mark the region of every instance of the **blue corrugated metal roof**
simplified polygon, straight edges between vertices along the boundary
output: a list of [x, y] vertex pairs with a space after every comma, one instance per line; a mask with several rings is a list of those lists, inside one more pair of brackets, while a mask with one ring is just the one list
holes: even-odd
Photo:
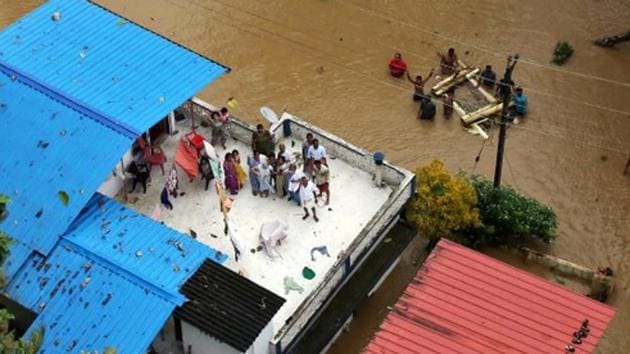
[[[9, 216], [0, 226], [6, 233], [26, 246], [46, 255], [62, 234], [114, 167], [120, 157], [131, 146], [131, 140], [110, 129], [106, 128], [78, 112], [23, 83], [19, 77], [14, 80], [0, 72], [0, 121], [1, 134], [0, 149], [3, 155], [0, 161], [0, 192], [9, 195], [12, 199]], [[69, 196], [69, 203], [65, 206], [59, 196], [60, 191]]]
[[67, 352], [78, 353], [82, 350], [102, 352], [105, 347], [115, 347], [122, 353], [142, 353], [155, 337], [177, 304], [155, 292], [150, 288], [137, 284], [124, 274], [114, 270], [82, 254], [66, 241], [61, 241], [45, 260], [40, 256], [33, 256], [8, 288], [9, 294], [22, 304], [34, 309], [38, 316], [29, 329], [27, 336], [38, 328], [44, 328], [43, 344], [40, 353], [58, 353]]
[[179, 288], [201, 264], [200, 260], [208, 258], [222, 264], [228, 257], [200, 243], [187, 236], [158, 223], [117, 202], [98, 193], [90, 202], [82, 214], [72, 226], [64, 238], [117, 266], [139, 277], [168, 292], [177, 292]]
[[45, 328], [43, 351], [53, 353], [73, 347], [72, 353], [82, 350], [102, 350], [107, 346], [117, 347], [122, 352], [142, 352], [153, 339], [175, 307], [183, 304], [184, 298], [178, 290], [208, 258], [218, 263], [223, 263], [227, 257], [206, 246], [149, 219], [107, 197], [96, 194], [71, 226], [69, 233], [62, 238], [48, 256], [32, 253], [7, 285], [6, 291], [12, 299], [39, 314], [36, 320], [31, 326], [29, 332], [41, 326]]
[[[50, 0], [0, 33], [0, 56], [1, 60], [84, 105], [133, 128], [138, 132], [145, 131], [187, 99], [194, 95], [229, 69], [176, 44], [94, 4], [83, 0]], [[52, 16], [55, 11], [61, 14], [60, 21], [53, 21]]]
[[6, 279], [11, 279], [18, 271], [22, 265], [30, 256], [34, 252], [31, 248], [14, 239], [9, 248], [9, 256], [2, 265], [2, 268], [4, 272]]

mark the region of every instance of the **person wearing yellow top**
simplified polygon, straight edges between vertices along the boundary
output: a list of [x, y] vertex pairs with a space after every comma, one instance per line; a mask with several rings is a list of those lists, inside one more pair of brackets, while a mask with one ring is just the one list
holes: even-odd
[[247, 178], [247, 175], [241, 165], [241, 161], [239, 153], [240, 152], [236, 149], [232, 151], [232, 156], [234, 164], [236, 169], [237, 179], [239, 183], [240, 188], [243, 188], [245, 182]]

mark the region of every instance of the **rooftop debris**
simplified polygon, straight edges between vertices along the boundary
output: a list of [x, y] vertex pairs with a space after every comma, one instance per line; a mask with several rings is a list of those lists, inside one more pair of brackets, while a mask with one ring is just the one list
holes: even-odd
[[58, 197], [62, 203], [66, 206], [69, 204], [70, 198], [67, 192], [63, 191], [59, 191], [58, 193]]
[[316, 273], [310, 268], [305, 266], [302, 271], [302, 274], [304, 278], [308, 280], [312, 280], [315, 277]]
[[285, 295], [288, 295], [291, 290], [296, 291], [300, 294], [304, 293], [304, 288], [297, 283], [292, 277], [288, 276], [287, 275], [284, 279], [284, 283]]

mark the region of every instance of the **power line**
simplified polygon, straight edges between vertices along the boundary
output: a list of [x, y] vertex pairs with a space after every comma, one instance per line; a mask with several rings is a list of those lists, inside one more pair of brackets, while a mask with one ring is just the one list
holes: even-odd
[[[356, 8], [361, 11], [386, 20], [396, 22], [421, 32], [429, 34], [440, 38], [458, 43], [484, 52], [501, 58], [505, 57], [506, 53], [499, 53], [483, 47], [465, 42], [458, 39], [443, 35], [435, 31], [423, 28], [413, 24], [396, 19], [384, 13], [369, 9], [367, 9], [355, 4], [347, 2], [341, 2], [337, 1], [337, 3]], [[598, 76], [559, 68], [547, 64], [543, 64], [533, 61], [520, 59], [521, 62], [531, 65], [562, 73], [577, 76], [583, 78], [591, 79], [630, 88], [630, 83], [619, 81]]]
[[[557, 100], [564, 100], [572, 103], [586, 106], [592, 108], [601, 110], [626, 116], [630, 119], [630, 112], [617, 109], [601, 105], [554, 94], [530, 87], [520, 85], [523, 89], [529, 92]], [[224, 6], [274, 24], [276, 25], [307, 36], [313, 36], [313, 33], [307, 33], [278, 21], [265, 17], [238, 6], [233, 5], [220, 0], [211, 0]], [[345, 50], [355, 54], [359, 54], [357, 51], [344, 46], [339, 45], [336, 41], [326, 39], [318, 35], [317, 39], [323, 42], [328, 42], [334, 46]], [[424, 55], [411, 51], [407, 51], [427, 62], [432, 62]], [[378, 44], [389, 49], [397, 50], [389, 45], [384, 45], [378, 41]], [[433, 33], [433, 31], [426, 30], [424, 31], [448, 39], [449, 37]], [[473, 47], [475, 46], [458, 40], [452, 39], [460, 43]], [[191, 4], [204, 7], [200, 4], [185, 0]], [[492, 52], [492, 54], [502, 56], [500, 53]], [[298, 43], [305, 46], [302, 42], [297, 42], [290, 40], [297, 44]], [[308, 46], [309, 49], [316, 50], [318, 49]], [[335, 56], [327, 53], [328, 56], [338, 58]], [[547, 65], [547, 68], [558, 69]], [[521, 58], [520, 61], [528, 63]], [[271, 30], [274, 35], [279, 35]], [[358, 6], [350, 4], [350, 6]]]
[[[366, 77], [371, 80], [409, 93], [409, 88], [404, 88], [400, 86], [383, 80], [377, 79], [367, 74], [342, 64], [337, 63], [320, 54], [315, 54], [315, 56], [326, 62]], [[225, 16], [232, 21], [226, 21], [221, 17], [213, 17], [213, 20], [241, 31], [249, 33], [263, 40], [268, 39], [251, 30], [245, 29], [240, 26], [235, 25], [239, 20], [233, 17]], [[289, 42], [295, 45], [306, 48], [317, 53], [322, 51], [317, 48], [312, 47], [286, 37], [269, 30], [261, 28], [252, 24], [248, 24], [249, 27], [255, 28], [261, 31], [280, 38], [286, 42]], [[216, 10], [190, 0], [179, 0], [181, 1], [207, 10], [216, 13]], [[621, 150], [599, 146], [591, 144], [585, 144], [590, 146], [597, 147], [601, 149], [623, 153]], [[184, 8], [181, 4], [172, 0], [164, 0], [180, 8]], [[568, 140], [561, 136], [546, 134], [546, 135]], [[542, 134], [536, 130], [524, 129], [538, 134]], [[439, 104], [454, 107], [452, 106], [438, 100]], [[327, 53], [328, 57], [338, 58]], [[313, 55], [313, 53], [302, 52], [311, 55]]]

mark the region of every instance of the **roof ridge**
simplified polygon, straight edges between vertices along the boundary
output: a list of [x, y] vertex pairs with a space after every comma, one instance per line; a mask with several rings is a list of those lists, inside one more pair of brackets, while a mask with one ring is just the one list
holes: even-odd
[[133, 140], [137, 138], [141, 133], [128, 125], [93, 108], [85, 103], [67, 95], [59, 90], [49, 85], [0, 59], [0, 71], [10, 77], [13, 81], [17, 80], [24, 84], [73, 110], [74, 110], [96, 122], [124, 136]]

